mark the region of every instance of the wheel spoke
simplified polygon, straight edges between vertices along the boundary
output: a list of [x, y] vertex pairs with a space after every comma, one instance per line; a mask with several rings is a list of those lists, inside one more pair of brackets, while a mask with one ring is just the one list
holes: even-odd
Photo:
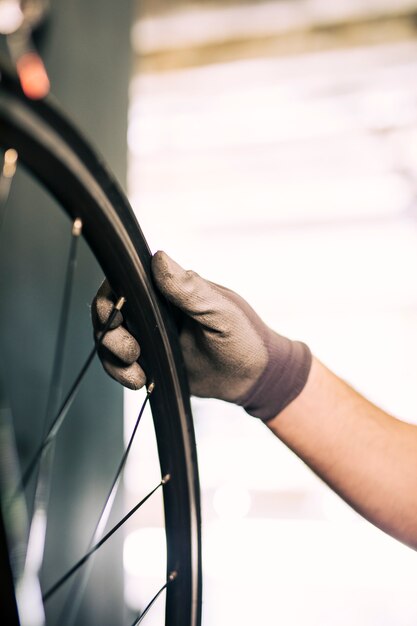
[[153, 597], [144, 610], [134, 621], [131, 626], [136, 626], [141, 623], [143, 619], [160, 595], [167, 587], [167, 586], [177, 578], [177, 573], [178, 572], [174, 571], [169, 574], [168, 579], [166, 582]]
[[[44, 449], [39, 462], [35, 492], [33, 513], [30, 525], [27, 551], [23, 576], [37, 576], [42, 565], [44, 550], [47, 520], [47, 513], [54, 454], [54, 441]], [[70, 249], [67, 264], [55, 349], [51, 379], [49, 387], [47, 405], [44, 421], [44, 434], [47, 430], [48, 422], [50, 418], [57, 410], [61, 394], [64, 353], [67, 333], [71, 297], [77, 258], [77, 247], [82, 228], [81, 220], [77, 219], [73, 222]]]
[[170, 475], [168, 474], [162, 478], [161, 482], [152, 490], [137, 504], [96, 544], [76, 563], [43, 595], [43, 600], [44, 602], [48, 601], [69, 578], [82, 566], [88, 561], [91, 557], [119, 528], [123, 526], [126, 522], [156, 491], [170, 480]]
[[[146, 395], [139, 412], [127, 446], [124, 452], [97, 522], [90, 542], [87, 551], [100, 541], [102, 537], [114, 502], [120, 481], [120, 477], [125, 465], [138, 429], [139, 424], [144, 411], [154, 387], [154, 383], [151, 383], [148, 387]], [[88, 577], [91, 569], [94, 558], [91, 558], [80, 576], [74, 582], [57, 623], [63, 623], [65, 616], [65, 622], [67, 626], [72, 626], [76, 617], [83, 594], [88, 581]]]
[[117, 313], [122, 307], [125, 301], [125, 298], [120, 298], [114, 307], [103, 329], [99, 335], [94, 346], [75, 380], [50, 426], [46, 435], [32, 458], [25, 471], [13, 497], [23, 490], [28, 483], [41, 458], [44, 451], [49, 446], [56, 436], [65, 419], [72, 404], [75, 399], [80, 386], [99, 348]]
[[45, 415], [45, 432], [49, 419], [54, 415], [58, 408], [58, 404], [62, 393], [62, 378], [64, 355], [67, 334], [69, 315], [72, 291], [77, 260], [78, 244], [82, 230], [82, 221], [77, 217], [72, 226], [71, 239], [69, 255], [67, 263], [65, 280], [59, 321], [52, 372], [48, 393], [47, 409]]
[[120, 477], [125, 465], [133, 443], [142, 416], [151, 394], [154, 388], [154, 383], [151, 383], [147, 390], [146, 396], [141, 407], [134, 427], [127, 446], [119, 464], [108, 495], [95, 528], [91, 542], [92, 546], [100, 540], [104, 532], [105, 528], [116, 494]]

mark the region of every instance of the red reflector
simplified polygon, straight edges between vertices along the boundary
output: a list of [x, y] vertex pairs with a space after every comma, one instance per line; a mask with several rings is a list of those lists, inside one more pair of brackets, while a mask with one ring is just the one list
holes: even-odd
[[40, 57], [34, 52], [28, 52], [19, 58], [17, 62], [17, 70], [22, 89], [26, 96], [31, 99], [40, 99], [46, 96], [49, 92], [50, 84], [44, 65]]

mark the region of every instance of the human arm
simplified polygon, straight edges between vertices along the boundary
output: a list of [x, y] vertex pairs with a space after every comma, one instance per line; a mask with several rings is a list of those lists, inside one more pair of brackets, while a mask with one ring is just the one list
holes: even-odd
[[[215, 397], [240, 404], [251, 414], [263, 419], [272, 432], [281, 439], [328, 484], [367, 519], [407, 544], [417, 548], [417, 428], [395, 419], [373, 405], [313, 358], [305, 345], [282, 337], [269, 329], [243, 299], [226, 289], [203, 279], [193, 272], [187, 272], [161, 252], [153, 258], [153, 273], [158, 288], [182, 314], [181, 344], [192, 393], [204, 397]], [[103, 356], [105, 366], [113, 377], [130, 387], [141, 387], [146, 378], [136, 361], [139, 347], [122, 325], [109, 332], [104, 341], [108, 353]], [[104, 296], [97, 300], [93, 309], [103, 325], [112, 306], [104, 289]]]
[[313, 357], [311, 370], [306, 384], [300, 395], [278, 415], [266, 423], [268, 427], [350, 505], [368, 520], [389, 534], [417, 550], [417, 426], [403, 422], [388, 414], [364, 398]]

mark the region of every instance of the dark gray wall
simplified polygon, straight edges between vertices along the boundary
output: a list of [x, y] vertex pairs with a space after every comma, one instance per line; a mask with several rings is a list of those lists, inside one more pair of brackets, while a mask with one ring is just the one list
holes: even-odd
[[[3, 329], [0, 346], [0, 356], [5, 372], [1, 387], [7, 390], [5, 399], [18, 423], [18, 446], [24, 465], [33, 451], [45, 410], [47, 384], [50, 377], [65, 263], [68, 252], [70, 223], [61, 215], [52, 202], [26, 175], [20, 173], [16, 179], [8, 205], [7, 220], [1, 235], [0, 258], [0, 325]], [[38, 38], [41, 51], [51, 78], [53, 94], [76, 124], [83, 129], [124, 185], [126, 170], [126, 137], [128, 84], [130, 69], [131, 0], [56, 0], [51, 3], [51, 13]], [[118, 461], [122, 447], [122, 390], [104, 375], [99, 364], [94, 363], [57, 441], [56, 473], [52, 484], [50, 530], [46, 553], [47, 569], [42, 578], [47, 586], [82, 554], [93, 529], [93, 516], [99, 509]], [[77, 624], [117, 625], [123, 623], [121, 536], [111, 540], [96, 561], [90, 586], [94, 590], [84, 602]], [[77, 270], [64, 379], [66, 389], [93, 345], [89, 316], [89, 305], [103, 274], [83, 244]], [[65, 591], [51, 602], [49, 610], [54, 623], [62, 605]]]

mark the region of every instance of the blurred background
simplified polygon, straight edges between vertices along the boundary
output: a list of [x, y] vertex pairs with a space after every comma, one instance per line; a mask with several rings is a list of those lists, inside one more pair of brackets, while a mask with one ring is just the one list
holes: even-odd
[[[164, 249], [186, 267], [241, 293], [274, 329], [288, 336], [306, 341], [321, 360], [375, 403], [405, 420], [417, 422], [416, 378], [417, 290], [415, 279], [417, 256], [416, 201], [417, 137], [417, 2], [406, 0], [332, 0], [171, 2], [140, 0], [131, 33], [134, 58], [128, 125], [128, 186], [130, 199], [153, 251]], [[214, 400], [194, 400], [203, 503], [204, 571], [203, 626], [250, 625], [345, 626], [395, 626], [416, 624], [417, 555], [363, 521], [258, 422], [237, 408]], [[157, 587], [158, 567], [154, 549], [160, 546], [158, 507], [154, 505], [125, 539], [126, 594], [131, 607], [141, 603], [141, 589]], [[154, 452], [141, 442], [141, 450], [126, 475], [127, 498], [135, 501], [139, 493], [135, 478]], [[136, 393], [125, 398], [127, 425], [138, 402]], [[148, 624], [161, 624], [159, 615], [148, 615]]]

